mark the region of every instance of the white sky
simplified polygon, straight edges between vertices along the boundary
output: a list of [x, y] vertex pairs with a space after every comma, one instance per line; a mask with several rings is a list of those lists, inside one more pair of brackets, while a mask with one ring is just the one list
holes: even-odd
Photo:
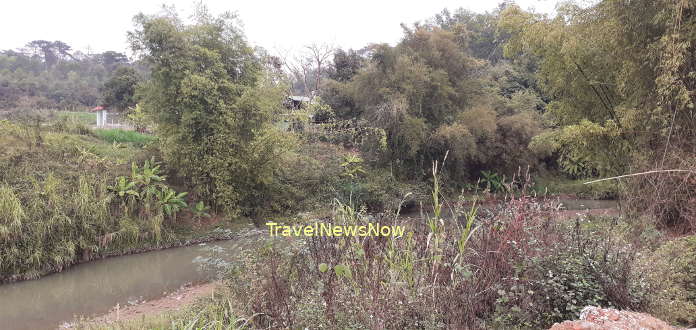
[[[454, 9], [461, 7], [477, 12], [490, 11], [498, 5], [499, 0], [288, 0], [203, 0], [213, 13], [236, 11], [244, 26], [245, 35], [251, 44], [263, 47], [276, 54], [279, 50], [296, 51], [303, 45], [314, 43], [326, 43], [341, 47], [358, 49], [372, 42], [387, 42], [393, 44], [399, 41], [402, 35], [400, 23], [410, 23], [427, 19], [445, 8]], [[128, 50], [126, 31], [133, 29], [132, 17], [139, 12], [150, 14], [159, 12], [162, 4], [175, 5], [183, 17], [188, 17], [194, 2], [189, 0], [3, 0], [0, 10], [0, 50], [21, 48], [30, 40], [60, 40], [72, 46], [74, 50], [97, 52], [109, 50], [124, 52]], [[517, 0], [518, 5], [526, 9], [534, 8], [536, 12], [549, 13], [553, 11], [558, 0]]]

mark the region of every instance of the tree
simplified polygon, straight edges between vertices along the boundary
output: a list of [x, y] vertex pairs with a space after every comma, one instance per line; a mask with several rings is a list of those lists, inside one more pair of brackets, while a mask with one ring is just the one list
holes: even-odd
[[135, 17], [136, 28], [129, 36], [133, 50], [152, 66], [151, 78], [141, 86], [143, 110], [152, 117], [162, 141], [162, 152], [169, 166], [178, 176], [186, 178], [197, 194], [208, 200], [215, 208], [233, 214], [241, 213], [253, 216], [265, 208], [274, 180], [274, 173], [279, 170], [281, 156], [289, 147], [288, 140], [270, 127], [271, 113], [282, 104], [282, 89], [263, 74], [261, 61], [247, 44], [234, 16], [230, 14], [212, 16], [205, 7], [199, 6], [194, 14], [192, 23], [188, 25], [171, 12], [163, 16], [148, 16], [141, 14]]
[[346, 52], [344, 49], [338, 49], [334, 52], [333, 63], [333, 67], [329, 73], [329, 77], [334, 80], [341, 82], [346, 82], [356, 75], [365, 64], [366, 59], [355, 51], [351, 49]]
[[105, 66], [108, 71], [112, 71], [116, 68], [128, 64], [129, 61], [127, 56], [123, 53], [112, 51], [107, 51], [98, 55], [99, 62]]
[[588, 7], [580, 7], [570, 2], [559, 8], [557, 17], [547, 17], [525, 12], [515, 5], [503, 10], [500, 26], [512, 35], [505, 47], [506, 55], [513, 57], [530, 54], [539, 58], [538, 77], [544, 92], [552, 98], [546, 116], [552, 123], [553, 128], [536, 137], [531, 146], [534, 150], [558, 154], [560, 164], [565, 171], [578, 176], [613, 176], [636, 172], [653, 174], [627, 180], [628, 200], [640, 211], [653, 214], [661, 225], [696, 229], [696, 212], [686, 205], [693, 204], [696, 189], [687, 176], [664, 173], [664, 169], [681, 169], [692, 172], [695, 168], [696, 112], [696, 18], [693, 1], [681, 0], [639, 0], [635, 1], [605, 0]]
[[291, 58], [287, 56], [279, 55], [277, 58], [286, 69], [291, 76], [297, 86], [293, 86], [296, 92], [307, 95], [311, 97], [318, 95], [320, 91], [322, 78], [327, 75], [329, 67], [328, 62], [334, 48], [327, 44], [322, 44], [314, 43], [310, 45], [304, 46], [303, 50]]
[[105, 106], [122, 111], [134, 106], [136, 102], [134, 98], [135, 88], [139, 80], [138, 74], [133, 68], [126, 66], [121, 66], [113, 72], [112, 76], [104, 85], [102, 89], [102, 104]]
[[[113, 75], [110, 74], [117, 66], [130, 66], [138, 69], [140, 75], [146, 75], [147, 70], [136, 63], [131, 65], [125, 55], [110, 51], [100, 54], [89, 55], [77, 51], [73, 52], [70, 46], [60, 41], [35, 40], [29, 43], [26, 48], [19, 51], [8, 50], [0, 52], [0, 108], [4, 109], [27, 108], [39, 108], [72, 109], [96, 106], [100, 99], [100, 91], [104, 86], [105, 81]], [[105, 54], [116, 54], [114, 62], [104, 62]]]

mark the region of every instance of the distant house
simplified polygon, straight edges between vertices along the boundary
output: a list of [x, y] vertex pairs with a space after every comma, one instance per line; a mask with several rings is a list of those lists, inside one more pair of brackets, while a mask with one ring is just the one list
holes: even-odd
[[288, 96], [287, 100], [286, 101], [286, 107], [289, 109], [300, 109], [304, 108], [307, 104], [309, 104], [311, 100], [309, 97], [301, 96]]
[[99, 127], [105, 127], [107, 123], [107, 116], [108, 112], [106, 108], [102, 106], [98, 106], [94, 108], [89, 111], [94, 112], [95, 112], [97, 117], [96, 118], [96, 126]]

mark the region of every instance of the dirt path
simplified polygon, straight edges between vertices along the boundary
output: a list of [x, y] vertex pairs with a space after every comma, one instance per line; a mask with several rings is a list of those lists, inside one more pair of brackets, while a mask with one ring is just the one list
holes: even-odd
[[198, 298], [211, 295], [218, 284], [214, 282], [184, 287], [166, 296], [154, 300], [146, 301], [130, 306], [120, 306], [114, 307], [109, 313], [93, 318], [92, 322], [103, 324], [109, 324], [120, 321], [129, 320], [141, 317], [145, 315], [156, 315], [164, 312], [177, 311], [191, 304]]

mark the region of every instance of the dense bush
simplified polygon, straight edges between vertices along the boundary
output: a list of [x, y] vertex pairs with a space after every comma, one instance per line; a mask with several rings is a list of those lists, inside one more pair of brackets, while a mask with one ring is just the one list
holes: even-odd
[[135, 18], [136, 29], [129, 33], [132, 48], [152, 69], [151, 79], [140, 85], [141, 108], [155, 123], [165, 161], [179, 178], [184, 178], [188, 187], [212, 205], [214, 210], [236, 215], [258, 216], [264, 209], [267, 201], [257, 202], [274, 191], [274, 177], [282, 168], [281, 158], [293, 148], [292, 137], [271, 127], [272, 114], [282, 108], [284, 86], [268, 71], [264, 71], [263, 62], [246, 41], [234, 17], [229, 14], [214, 17], [202, 5], [197, 7], [192, 24], [185, 23], [173, 12], [152, 16], [141, 14]]
[[646, 269], [650, 269], [652, 283], [656, 289], [656, 296], [653, 302], [653, 308], [656, 316], [672, 323], [679, 324], [686, 327], [696, 327], [696, 275], [696, 236], [687, 236], [666, 243], [647, 259]]
[[645, 310], [649, 301], [650, 288], [646, 284], [646, 276], [636, 264], [639, 253], [647, 244], [647, 237], [640, 237], [641, 244], [632, 244], [629, 238], [636, 233], [629, 233], [631, 224], [605, 224], [606, 218], [597, 219], [577, 220], [576, 225], [563, 225], [557, 233], [558, 237], [552, 244], [543, 247], [533, 241], [535, 254], [525, 256], [517, 266], [515, 276], [502, 283], [498, 291], [499, 296], [493, 320], [500, 327], [505, 328], [515, 326], [523, 328], [538, 328], [548, 326], [554, 323], [576, 318], [584, 306], [597, 306], [636, 310]]
[[651, 174], [628, 179], [627, 189], [625, 196], [628, 205], [637, 213], [650, 215], [658, 227], [679, 234], [696, 232], [696, 159], [693, 154], [673, 151], [666, 154], [666, 167], [681, 170], [681, 172], [668, 172]]

